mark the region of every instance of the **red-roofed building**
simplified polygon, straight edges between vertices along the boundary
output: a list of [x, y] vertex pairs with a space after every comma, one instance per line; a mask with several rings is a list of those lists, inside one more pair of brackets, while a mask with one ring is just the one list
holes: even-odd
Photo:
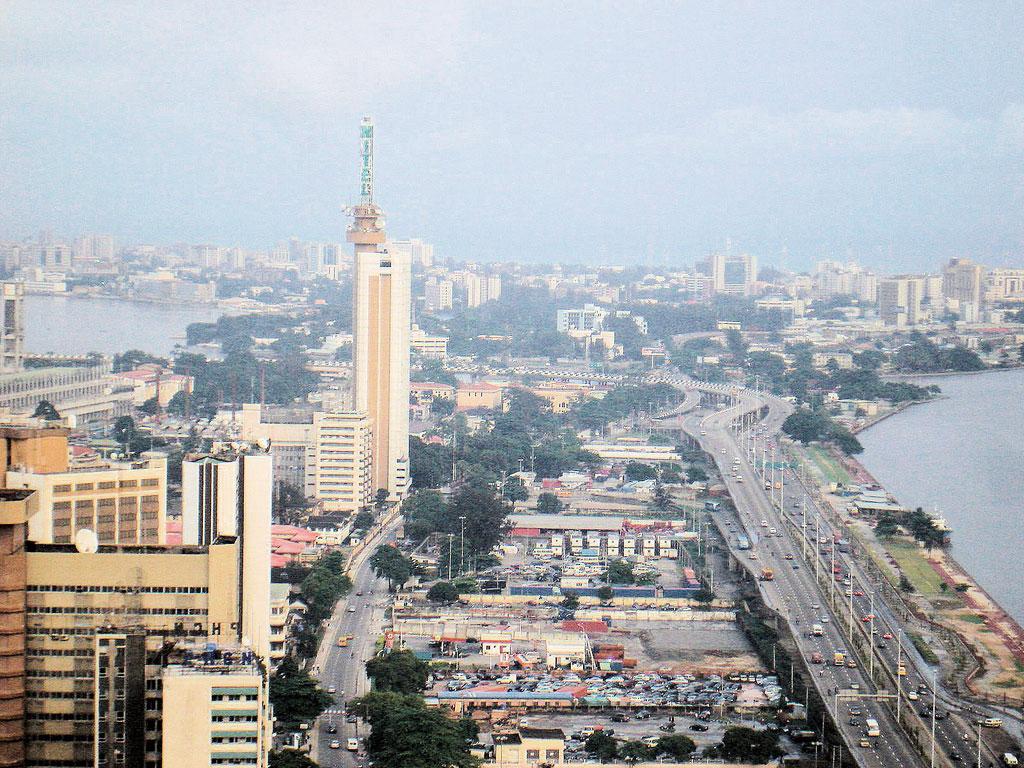
[[483, 409], [495, 410], [502, 409], [504, 388], [487, 382], [479, 382], [472, 384], [464, 384], [459, 386], [456, 392], [456, 408], [460, 411]]
[[165, 407], [177, 392], [185, 390], [186, 385], [191, 386], [191, 378], [177, 374], [156, 364], [145, 364], [135, 369], [112, 374], [122, 385], [130, 386], [133, 391], [133, 404], [139, 406], [156, 396], [159, 388], [159, 401], [161, 406]]

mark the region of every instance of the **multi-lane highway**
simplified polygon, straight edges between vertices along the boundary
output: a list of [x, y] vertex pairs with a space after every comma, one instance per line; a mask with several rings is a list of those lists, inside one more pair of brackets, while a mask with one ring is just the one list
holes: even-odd
[[[741, 412], [757, 408], [759, 398], [747, 393], [740, 395], [741, 405], [702, 417], [695, 415], [687, 419], [685, 428], [716, 461], [737, 509], [739, 519], [733, 523], [733, 530], [743, 529], [751, 545], [749, 550], [733, 551], [756, 576], [765, 567], [772, 568], [774, 580], [760, 582], [766, 603], [787, 621], [802, 654], [809, 660], [818, 652], [827, 663], [811, 665], [814, 682], [859, 764], [865, 766], [916, 768], [924, 764], [913, 748], [899, 732], [898, 727], [886, 708], [867, 698], [838, 701], [836, 694], [840, 692], [849, 697], [876, 692], [862, 666], [836, 666], [833, 662], [835, 651], [852, 652], [847, 633], [829, 605], [828, 596], [816, 580], [814, 570], [801, 558], [801, 549], [782, 523], [750, 461], [730, 430], [731, 421]], [[769, 410], [762, 423], [763, 428], [770, 433], [777, 429], [790, 410], [782, 401], [769, 400]], [[871, 747], [858, 746], [865, 737], [865, 720], [870, 717], [878, 721], [882, 735], [868, 739]], [[724, 535], [731, 531], [724, 518], [721, 525]], [[815, 624], [820, 624], [822, 635], [811, 634]], [[736, 536], [726, 536], [735, 546]]]
[[[315, 731], [311, 736], [311, 756], [322, 766], [353, 766], [365, 763], [365, 750], [362, 740], [368, 733], [368, 726], [360, 721], [349, 722], [344, 711], [346, 702], [367, 692], [369, 685], [365, 672], [365, 661], [373, 656], [379, 632], [389, 619], [391, 602], [386, 580], [377, 578], [369, 564], [370, 556], [377, 545], [391, 541], [400, 522], [397, 518], [384, 526], [375, 539], [351, 563], [349, 574], [354, 585], [348, 597], [339, 601], [324, 633], [324, 639], [314, 664], [314, 670], [324, 689], [332, 690], [336, 705], [329, 708], [314, 724]], [[347, 750], [348, 738], [360, 739], [360, 748], [357, 753]], [[340, 638], [351, 638], [343, 648], [337, 644]]]

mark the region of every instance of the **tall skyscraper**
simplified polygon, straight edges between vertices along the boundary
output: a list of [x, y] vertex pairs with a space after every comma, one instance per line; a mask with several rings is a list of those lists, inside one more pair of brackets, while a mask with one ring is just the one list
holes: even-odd
[[926, 296], [926, 278], [919, 276], [901, 275], [879, 279], [878, 290], [879, 316], [883, 324], [897, 327], [912, 326], [927, 321], [928, 313], [922, 306]]
[[360, 202], [350, 210], [354, 220], [348, 229], [347, 238], [354, 245], [355, 257], [353, 347], [354, 402], [356, 410], [367, 414], [371, 418], [373, 433], [373, 490], [387, 489], [390, 499], [402, 498], [408, 486], [410, 325], [411, 319], [411, 266], [408, 254], [391, 254], [383, 247], [386, 240], [381, 209], [373, 200], [373, 122], [364, 117], [360, 129], [361, 155], [362, 161]]

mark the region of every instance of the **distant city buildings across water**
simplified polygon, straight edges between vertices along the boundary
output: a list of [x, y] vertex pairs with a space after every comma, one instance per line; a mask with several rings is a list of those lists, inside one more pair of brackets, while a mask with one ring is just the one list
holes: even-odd
[[219, 308], [193, 305], [177, 306], [115, 299], [36, 295], [26, 295], [25, 300], [25, 349], [27, 354], [56, 354], [77, 355], [95, 352], [111, 355], [131, 349], [139, 349], [153, 354], [169, 355], [176, 343], [184, 343], [185, 330], [190, 323], [215, 321], [222, 313]]
[[1024, 581], [1016, 564], [1024, 547], [1024, 443], [1021, 439], [1024, 432], [1024, 368], [973, 375], [930, 377], [920, 383], [938, 384], [947, 398], [908, 409], [857, 435], [865, 449], [859, 461], [906, 507], [937, 508], [953, 529], [953, 555], [1011, 616], [1024, 623]]

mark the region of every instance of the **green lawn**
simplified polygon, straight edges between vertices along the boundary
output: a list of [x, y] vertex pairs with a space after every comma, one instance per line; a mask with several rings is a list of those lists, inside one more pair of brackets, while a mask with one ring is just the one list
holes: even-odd
[[[941, 589], [942, 580], [925, 558], [922, 550], [909, 542], [898, 540], [889, 540], [884, 542], [885, 547], [895, 559], [917, 592], [925, 596], [931, 596], [944, 594]], [[948, 594], [953, 594], [951, 590]]]
[[830, 455], [826, 449], [821, 446], [814, 445], [805, 447], [808, 456], [826, 479], [830, 483], [850, 484], [851, 480], [849, 475], [834, 458]]

